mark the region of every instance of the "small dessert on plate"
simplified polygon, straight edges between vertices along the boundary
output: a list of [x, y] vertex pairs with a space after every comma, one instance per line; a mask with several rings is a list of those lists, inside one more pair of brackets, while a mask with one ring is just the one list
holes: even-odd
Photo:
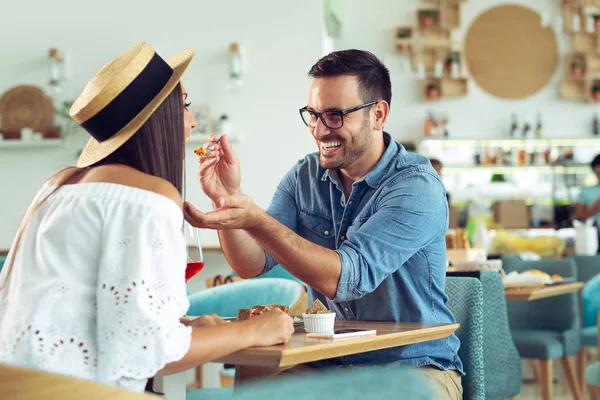
[[302, 316], [303, 318], [305, 330], [309, 333], [333, 333], [336, 314], [332, 312], [320, 301], [316, 299]]

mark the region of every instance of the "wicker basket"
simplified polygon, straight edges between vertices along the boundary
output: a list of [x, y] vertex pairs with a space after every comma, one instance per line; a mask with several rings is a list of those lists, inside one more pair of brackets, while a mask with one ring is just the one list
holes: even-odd
[[6, 138], [11, 138], [20, 137], [20, 130], [27, 127], [31, 128], [36, 132], [44, 133], [52, 124], [54, 120], [54, 109], [51, 101], [39, 87], [23, 85], [14, 87], [4, 93], [0, 99], [0, 128], [4, 133]]

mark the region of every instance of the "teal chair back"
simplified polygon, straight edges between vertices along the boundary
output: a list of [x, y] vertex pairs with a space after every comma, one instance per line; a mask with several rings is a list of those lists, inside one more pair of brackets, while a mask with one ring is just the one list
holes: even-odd
[[511, 335], [508, 319], [506, 300], [502, 278], [498, 272], [492, 271], [481, 271], [479, 277], [483, 287], [484, 350], [485, 391], [487, 400], [506, 399], [515, 397], [520, 393], [522, 384], [522, 366], [520, 357]]
[[216, 314], [222, 317], [236, 317], [239, 308], [250, 308], [255, 305], [276, 304], [292, 306], [299, 300], [303, 290], [302, 286], [295, 281], [279, 278], [264, 278], [239, 281], [206, 289], [189, 295], [190, 306], [187, 313], [190, 316], [198, 316], [208, 314]]
[[[528, 330], [532, 329], [554, 331], [563, 331], [579, 327], [579, 301], [577, 292], [534, 301], [507, 301], [510, 328], [514, 330]], [[538, 269], [551, 275], [556, 274], [566, 278], [577, 278], [575, 262], [571, 259], [567, 259], [513, 262], [502, 265], [506, 273], [513, 271], [521, 272], [531, 269]]]
[[486, 399], [485, 394], [483, 338], [484, 321], [483, 302], [483, 291], [481, 282], [477, 278], [448, 276], [446, 280], [446, 292], [449, 298], [447, 305], [453, 313], [460, 326], [456, 333], [461, 343], [458, 355], [462, 360], [466, 376], [462, 378], [463, 388], [463, 400]]
[[3, 266], [6, 259], [6, 256], [0, 256], [0, 271], [1, 271]]
[[591, 256], [583, 255], [577, 255], [569, 257], [575, 261], [577, 272], [577, 280], [580, 282], [586, 283], [596, 276], [600, 274], [600, 256], [596, 255]]

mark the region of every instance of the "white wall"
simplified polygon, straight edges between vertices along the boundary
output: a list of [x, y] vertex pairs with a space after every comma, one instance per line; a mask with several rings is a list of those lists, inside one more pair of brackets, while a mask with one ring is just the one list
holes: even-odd
[[[552, 80], [543, 90], [525, 99], [511, 101], [497, 98], [485, 92], [471, 79], [469, 88], [470, 92], [466, 97], [442, 100], [438, 102], [426, 102], [420, 97], [419, 82], [405, 66], [408, 56], [394, 53], [393, 42], [393, 30], [399, 25], [414, 25], [416, 10], [426, 4], [421, 0], [390, 0], [366, 1], [352, 0], [345, 4], [343, 38], [336, 41], [336, 49], [355, 48], [370, 50], [383, 60], [390, 70], [393, 84], [393, 95], [391, 112], [386, 129], [399, 140], [422, 139], [424, 118], [428, 111], [448, 113], [450, 120], [450, 135], [455, 138], [483, 138], [507, 136], [510, 123], [510, 115], [514, 112], [533, 121], [537, 111], [542, 113], [546, 137], [580, 137], [591, 136], [592, 114], [599, 107], [581, 102], [561, 101], [558, 96], [558, 83], [562, 74], [562, 65], [557, 69]], [[490, 7], [505, 3], [521, 4], [540, 12], [546, 12], [553, 22], [560, 14], [559, 2], [552, 0], [469, 0], [462, 3], [461, 29], [456, 31], [457, 39], [463, 41], [468, 28], [478, 15]], [[571, 48], [569, 35], [560, 32], [557, 37], [561, 56]]]
[[[31, 84], [45, 87], [48, 79], [47, 53], [49, 48], [57, 47], [67, 54], [70, 73], [64, 88], [64, 98], [74, 98], [92, 75], [106, 62], [139, 41], [148, 41], [165, 59], [188, 47], [195, 47], [197, 54], [183, 80], [194, 104], [210, 104], [215, 115], [228, 113], [234, 126], [244, 133], [245, 141], [234, 146], [242, 162], [243, 190], [254, 197], [257, 204], [266, 208], [279, 180], [297, 159], [316, 148], [296, 111], [306, 103], [310, 83], [306, 76], [308, 69], [322, 54], [322, 0], [308, 0], [300, 2], [265, 0], [251, 2], [230, 0], [181, 2], [174, 5], [158, 0], [140, 1], [106, 0], [91, 3], [72, 0], [59, 0], [50, 2], [3, 2], [0, 34], [0, 94], [16, 84]], [[82, 135], [61, 149], [15, 150], [0, 149], [0, 249], [9, 248], [23, 212], [35, 190], [58, 168], [75, 164], [79, 143], [86, 138]], [[247, 73], [244, 86], [237, 91], [226, 90], [228, 45], [232, 42], [240, 42], [247, 58]], [[187, 169], [189, 199], [205, 210], [209, 206], [196, 183], [196, 157], [189, 157]], [[204, 244], [217, 245], [216, 235], [204, 232]]]

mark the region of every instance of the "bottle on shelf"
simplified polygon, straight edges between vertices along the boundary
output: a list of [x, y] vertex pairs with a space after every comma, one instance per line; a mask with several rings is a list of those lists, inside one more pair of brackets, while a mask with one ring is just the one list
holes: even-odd
[[537, 115], [536, 131], [535, 134], [536, 138], [541, 138], [543, 133], [542, 120], [541, 115], [539, 112]]
[[528, 124], [530, 123], [525, 123], [523, 127], [522, 134], [522, 138], [528, 138], [531, 128], [532, 127]]
[[593, 122], [593, 134], [594, 136], [598, 136], [600, 133], [600, 123], [598, 117], [598, 113], [594, 113]]
[[221, 114], [218, 124], [218, 132], [222, 134], [231, 134], [232, 132], [232, 127], [229, 121], [229, 117], [225, 114], [223, 114], [222, 116]]
[[506, 165], [511, 165], [513, 161], [512, 157], [512, 149], [509, 147], [505, 147], [503, 150], [503, 164]]
[[474, 164], [477, 165], [481, 165], [481, 150], [479, 147], [475, 147], [474, 150]]
[[571, 146], [565, 148], [564, 157], [566, 162], [572, 162], [574, 158], [573, 149]]
[[448, 117], [446, 116], [443, 120], [443, 130], [442, 134], [444, 138], [448, 138], [449, 136], [449, 130], [448, 121]]
[[517, 122], [517, 118], [516, 114], [513, 113], [511, 117], [512, 120], [510, 130], [509, 135], [511, 138], [515, 138], [517, 134], [518, 126]]
[[427, 116], [425, 120], [425, 127], [424, 125], [425, 131], [425, 136], [430, 138], [433, 134], [435, 123], [432, 113], [430, 111]]

